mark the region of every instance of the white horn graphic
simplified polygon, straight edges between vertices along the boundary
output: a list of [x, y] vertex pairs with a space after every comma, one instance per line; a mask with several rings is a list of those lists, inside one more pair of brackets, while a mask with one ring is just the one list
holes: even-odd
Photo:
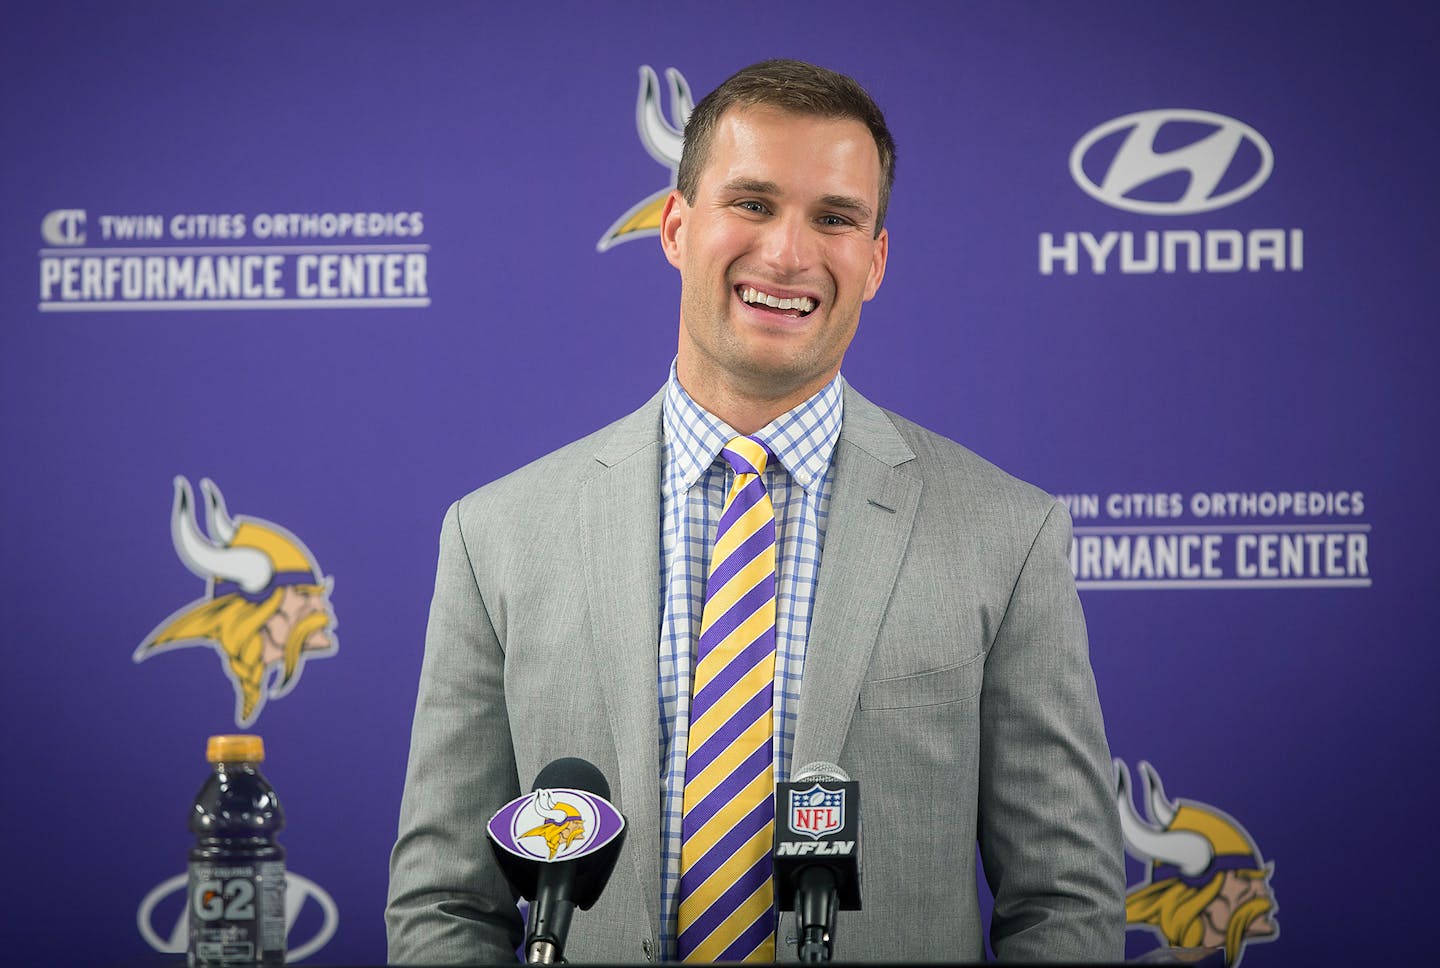
[[684, 128], [694, 108], [694, 103], [688, 83], [678, 69], [672, 68], [666, 68], [666, 77], [670, 87], [671, 95], [671, 115], [674, 128], [683, 133]]
[[660, 103], [659, 80], [653, 69], [647, 65], [640, 68], [640, 88], [636, 111], [637, 130], [647, 150], [656, 161], [672, 169], [679, 165], [683, 146], [683, 128], [693, 108], [693, 103], [688, 85], [682, 75], [673, 68], [667, 69], [666, 74], [671, 94], [671, 112], [674, 123], [669, 123], [663, 116]]
[[[1176, 866], [1185, 876], [1196, 876], [1208, 868], [1214, 857], [1213, 847], [1202, 835], [1189, 831], [1171, 831], [1152, 826], [1139, 817], [1133, 805], [1129, 771], [1123, 762], [1116, 758], [1114, 762], [1116, 770], [1117, 798], [1122, 832], [1129, 852], [1143, 862], [1156, 861]], [[1173, 808], [1170, 815], [1173, 821]]]
[[537, 811], [548, 820], [557, 824], [563, 823], [567, 818], [566, 812], [555, 807], [553, 793], [549, 790], [543, 789], [538, 792], [536, 800]]
[[1145, 800], [1151, 822], [1167, 829], [1174, 821], [1176, 812], [1175, 804], [1166, 797], [1162, 783], [1158, 773], [1148, 761], [1141, 761], [1138, 765], [1146, 792]]
[[213, 481], [204, 477], [199, 484], [206, 500], [208, 532], [227, 547], [234, 539], [237, 528], [228, 514], [223, 496]]
[[232, 548], [214, 544], [200, 532], [193, 515], [193, 494], [188, 480], [178, 475], [174, 480], [176, 490], [172, 516], [172, 537], [178, 556], [193, 573], [204, 579], [220, 579], [234, 581], [246, 592], [255, 593], [266, 587], [274, 576], [273, 565], [264, 553], [254, 548]]

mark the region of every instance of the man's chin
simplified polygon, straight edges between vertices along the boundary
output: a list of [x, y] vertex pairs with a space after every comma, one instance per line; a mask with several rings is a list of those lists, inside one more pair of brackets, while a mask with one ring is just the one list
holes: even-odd
[[794, 338], [792, 334], [777, 333], [773, 334], [751, 334], [756, 337], [746, 341], [742, 347], [738, 347], [727, 369], [734, 379], [773, 391], [776, 396], [785, 395], [805, 387], [825, 382], [825, 374], [838, 367], [824, 365], [810, 341]]

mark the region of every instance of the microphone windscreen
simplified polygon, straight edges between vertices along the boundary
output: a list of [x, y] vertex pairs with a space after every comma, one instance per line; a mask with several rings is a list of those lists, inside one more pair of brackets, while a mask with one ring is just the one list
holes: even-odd
[[823, 761], [817, 761], [805, 765], [792, 776], [792, 782], [797, 783], [815, 781], [847, 782], [851, 779], [842, 769], [835, 764]]
[[579, 790], [594, 794], [606, 800], [610, 799], [610, 789], [607, 781], [597, 767], [585, 760], [574, 757], [566, 757], [552, 761], [541, 770], [531, 790], [563, 788]]

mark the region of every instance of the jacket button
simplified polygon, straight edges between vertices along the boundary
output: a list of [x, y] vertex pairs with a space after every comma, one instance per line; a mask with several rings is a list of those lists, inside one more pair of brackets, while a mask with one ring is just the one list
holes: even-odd
[[654, 961], [654, 948], [652, 940], [647, 938], [642, 941], [642, 949], [647, 961]]

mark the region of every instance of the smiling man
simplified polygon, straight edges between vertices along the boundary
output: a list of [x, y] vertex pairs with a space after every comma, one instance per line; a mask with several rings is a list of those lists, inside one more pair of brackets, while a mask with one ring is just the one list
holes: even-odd
[[743, 433], [751, 433], [808, 399], [835, 378], [858, 324], [862, 303], [874, 297], [884, 276], [889, 233], [881, 227], [881, 187], [893, 169], [893, 146], [883, 174], [877, 141], [865, 124], [854, 118], [798, 115], [784, 108], [740, 103], [726, 110], [703, 137], [702, 164], [681, 165], [679, 188], [669, 197], [662, 220], [662, 241], [667, 258], [681, 271], [682, 288], [677, 376], [693, 400]]
[[853, 79], [798, 61], [767, 61], [738, 72], [696, 107], [687, 125], [677, 187], [664, 206], [661, 246], [682, 279], [677, 358], [664, 389], [636, 413], [456, 502], [445, 519], [387, 914], [392, 962], [508, 961], [523, 928], [483, 836], [484, 821], [558, 756], [583, 756], [607, 776], [631, 830], [609, 886], [593, 911], [577, 915], [566, 952], [571, 962], [792, 960], [794, 923], [777, 915], [768, 853], [774, 830], [773, 786], [814, 760], [838, 763], [865, 789], [864, 911], [842, 913], [834, 940], [838, 960], [979, 960], [985, 955], [975, 865], [977, 843], [995, 902], [989, 938], [1006, 960], [1119, 960], [1123, 953], [1123, 865], [1107, 747], [1069, 560], [1070, 523], [1063, 506], [958, 446], [868, 402], [839, 376], [844, 355], [885, 275], [895, 148], [879, 108]]

